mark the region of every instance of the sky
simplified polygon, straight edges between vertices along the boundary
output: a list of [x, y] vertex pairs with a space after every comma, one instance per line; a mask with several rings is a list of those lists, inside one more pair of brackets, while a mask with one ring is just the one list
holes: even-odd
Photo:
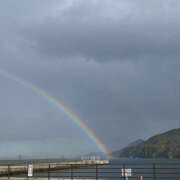
[[[146, 139], [151, 136], [171, 129], [180, 127], [180, 98], [179, 94], [180, 90], [180, 33], [180, 0], [153, 0], [149, 1], [139, 0], [33, 0], [0, 0], [0, 71], [6, 72], [38, 87], [56, 99], [63, 102], [74, 112], [97, 134], [98, 138], [112, 150], [120, 149], [129, 143], [138, 139]], [[81, 129], [60, 109], [30, 88], [0, 73], [0, 154], [0, 158], [24, 156], [45, 157], [51, 157], [74, 156], [99, 151], [96, 145], [88, 135]]]

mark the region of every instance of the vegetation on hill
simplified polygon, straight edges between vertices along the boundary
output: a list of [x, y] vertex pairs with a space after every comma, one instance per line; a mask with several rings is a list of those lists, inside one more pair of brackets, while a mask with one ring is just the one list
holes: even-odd
[[169, 158], [171, 159], [176, 158], [180, 158], [180, 128], [178, 129], [174, 129], [170, 131], [166, 132], [162, 134], [156, 135], [152, 137], [145, 141], [141, 141], [140, 143], [134, 144], [133, 143], [125, 148], [112, 154], [113, 155], [117, 157], [123, 157], [142, 158]]

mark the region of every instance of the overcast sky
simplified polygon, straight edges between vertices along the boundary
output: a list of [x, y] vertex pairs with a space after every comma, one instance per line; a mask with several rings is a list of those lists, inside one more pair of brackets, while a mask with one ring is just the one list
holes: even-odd
[[[149, 1], [139, 0], [18, 0], [0, 0], [0, 70], [6, 71], [39, 87], [57, 99], [61, 100], [82, 118], [97, 134], [99, 138], [113, 150], [118, 149], [131, 142], [140, 138], [146, 139], [152, 135], [174, 128], [180, 127], [180, 93], [180, 0], [153, 0]], [[0, 119], [1, 123], [0, 130], [0, 151], [1, 157], [6, 157], [22, 155], [30, 155], [58, 156], [84, 153], [90, 151], [100, 151], [92, 141], [69, 117], [45, 99], [26, 87], [0, 74]]]

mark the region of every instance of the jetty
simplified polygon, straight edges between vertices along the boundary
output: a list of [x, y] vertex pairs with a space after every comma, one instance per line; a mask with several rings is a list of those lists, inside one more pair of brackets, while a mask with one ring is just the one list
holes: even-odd
[[63, 161], [45, 161], [46, 160], [42, 161], [22, 162], [8, 162], [1, 164], [0, 165], [0, 179], [3, 177], [10, 177], [18, 175], [23, 175], [28, 174], [28, 169], [30, 164], [32, 168], [33, 166], [33, 173], [40, 173], [56, 171], [65, 170], [77, 169], [85, 167], [89, 167], [99, 165], [105, 165], [109, 164], [109, 161], [107, 160], [89, 160]]

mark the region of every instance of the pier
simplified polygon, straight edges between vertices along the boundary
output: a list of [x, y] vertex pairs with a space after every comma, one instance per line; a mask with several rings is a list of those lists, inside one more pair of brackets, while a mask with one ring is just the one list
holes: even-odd
[[12, 179], [17, 179], [21, 177], [26, 177], [26, 175], [28, 179], [28, 171], [29, 165], [31, 165], [33, 169], [33, 171], [32, 169], [33, 174], [42, 173], [44, 173], [48, 175], [49, 172], [62, 171], [73, 170], [82, 168], [93, 167], [101, 165], [105, 165], [109, 164], [109, 161], [107, 160], [89, 160], [69, 161], [55, 161], [51, 160], [49, 161], [43, 160], [41, 161], [33, 161], [25, 162], [27, 161], [21, 162], [15, 161], [9, 162], [5, 162], [0, 164], [0, 179], [4, 179], [5, 177], [8, 179], [12, 178], [10, 177], [15, 177]]

